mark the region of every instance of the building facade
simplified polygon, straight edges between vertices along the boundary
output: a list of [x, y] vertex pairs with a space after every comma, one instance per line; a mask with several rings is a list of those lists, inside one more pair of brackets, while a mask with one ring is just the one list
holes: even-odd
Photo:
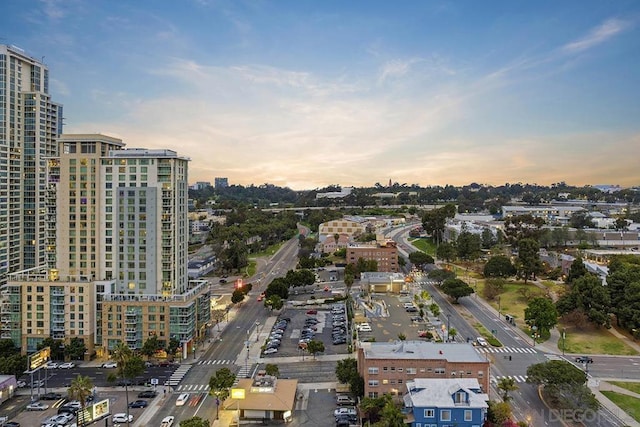
[[378, 242], [355, 244], [349, 244], [346, 249], [346, 262], [356, 264], [360, 258], [367, 260], [376, 260], [379, 272], [399, 272], [398, 257], [398, 250], [395, 242], [391, 241], [385, 242]]
[[406, 423], [412, 427], [447, 427], [453, 425], [459, 427], [478, 427], [483, 426], [487, 415], [489, 396], [483, 393], [477, 380], [469, 378], [443, 379], [432, 379], [418, 378], [406, 384], [407, 392], [404, 396], [404, 412], [408, 414]]
[[42, 340], [50, 336], [67, 342], [73, 338], [81, 338], [87, 349], [87, 357], [106, 354], [121, 341], [133, 349], [140, 349], [149, 337], [156, 336], [165, 346], [172, 338], [180, 342], [184, 357], [195, 348], [196, 341], [203, 338], [210, 319], [209, 290], [204, 281], [189, 280], [187, 273], [188, 222], [187, 213], [187, 182], [188, 160], [169, 150], [125, 149], [121, 140], [101, 135], [82, 134], [60, 136], [60, 155], [47, 160], [47, 261], [44, 265], [12, 274], [8, 285], [2, 289], [2, 317], [11, 326], [20, 326], [14, 330], [2, 330], [3, 335], [9, 335], [24, 352], [33, 352]]
[[365, 232], [365, 227], [362, 223], [348, 219], [337, 219], [321, 223], [319, 226], [318, 234], [322, 237], [331, 238], [336, 234], [345, 234], [350, 237], [359, 235]]
[[475, 378], [484, 392], [489, 392], [490, 363], [477, 352], [472, 344], [462, 343], [439, 343], [419, 341], [401, 341], [399, 342], [362, 342], [358, 351], [357, 365], [359, 374], [364, 378], [364, 396], [371, 397], [378, 397], [387, 394], [398, 397], [402, 396], [406, 390], [406, 383], [417, 378], [438, 378], [442, 379]]
[[46, 159], [57, 154], [56, 138], [62, 133], [62, 106], [53, 102], [49, 94], [49, 70], [43, 63], [27, 55], [23, 50], [13, 46], [0, 45], [0, 177], [0, 245], [0, 285], [5, 284], [9, 273], [39, 266], [45, 262], [45, 240], [44, 233], [46, 194], [45, 177]]

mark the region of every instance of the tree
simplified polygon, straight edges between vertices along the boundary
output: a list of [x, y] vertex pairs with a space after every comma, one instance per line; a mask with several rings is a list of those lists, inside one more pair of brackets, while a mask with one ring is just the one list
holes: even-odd
[[571, 283], [575, 280], [587, 274], [588, 272], [581, 257], [577, 257], [572, 263], [570, 267], [568, 275], [566, 281], [567, 283]]
[[264, 306], [272, 310], [279, 310], [284, 306], [284, 302], [280, 296], [275, 294], [264, 300]]
[[551, 360], [547, 362], [530, 365], [527, 369], [527, 382], [532, 384], [543, 385], [546, 387], [554, 387], [566, 384], [582, 385], [586, 383], [587, 379], [586, 373], [576, 367], [567, 361], [561, 360]]
[[434, 269], [427, 274], [429, 278], [438, 282], [443, 282], [448, 279], [451, 279], [456, 277], [455, 273], [449, 270], [441, 269]]
[[442, 283], [441, 288], [443, 292], [447, 295], [452, 298], [454, 303], [457, 303], [459, 298], [464, 297], [471, 295], [475, 291], [468, 284], [460, 279], [447, 279]]
[[509, 393], [518, 389], [518, 387], [514, 379], [510, 377], [503, 377], [497, 381], [497, 387], [502, 393], [503, 401], [508, 402], [510, 399]]
[[79, 360], [83, 359], [85, 354], [87, 350], [83, 340], [81, 338], [73, 337], [67, 346], [65, 346], [64, 351], [65, 356], [72, 360]]
[[428, 211], [423, 214], [422, 221], [423, 229], [433, 237], [437, 246], [441, 242], [443, 237], [447, 219], [455, 217], [456, 210], [455, 205], [451, 204], [446, 205], [446, 206]]
[[314, 340], [310, 340], [307, 344], [307, 350], [310, 354], [314, 355], [313, 356], [315, 360], [316, 354], [321, 353], [325, 351], [325, 347], [323, 342], [318, 340], [312, 339]]
[[415, 251], [411, 253], [410, 253], [408, 257], [410, 262], [415, 265], [418, 266], [422, 266], [426, 264], [433, 264], [434, 262], [433, 258], [429, 255], [424, 252], [420, 251]]
[[518, 242], [518, 270], [522, 277], [523, 277], [526, 285], [528, 278], [535, 277], [542, 269], [542, 264], [539, 257], [539, 245], [537, 241], [533, 239], [523, 239]]
[[542, 228], [545, 224], [544, 218], [537, 217], [527, 214], [525, 215], [519, 215], [506, 218], [504, 225], [504, 231], [508, 242], [514, 245], [522, 239], [533, 239], [538, 241], [543, 230]]
[[380, 421], [375, 424], [375, 426], [386, 427], [405, 427], [404, 419], [404, 415], [399, 408], [391, 399], [389, 395], [389, 397], [385, 403], [384, 407], [382, 408]]
[[612, 310], [616, 317], [617, 324], [629, 331], [633, 332], [637, 335], [640, 330], [640, 258], [633, 256], [617, 256], [612, 258], [609, 264], [609, 274], [607, 277], [607, 288], [610, 294]]
[[166, 350], [168, 354], [174, 356], [177, 351], [177, 350], [180, 346], [180, 341], [175, 337], [171, 337], [170, 339]]
[[210, 427], [210, 422], [197, 416], [196, 416], [189, 419], [180, 421], [179, 427]]
[[112, 359], [117, 362], [117, 366], [116, 370], [118, 377], [122, 379], [125, 387], [127, 426], [131, 425], [128, 420], [129, 416], [129, 400], [128, 387], [130, 380], [142, 374], [145, 369], [144, 363], [140, 357], [134, 355], [132, 351], [124, 342], [120, 341], [112, 351]]
[[488, 404], [487, 418], [489, 422], [494, 423], [493, 425], [501, 425], [512, 417], [512, 411], [510, 405], [506, 402], [501, 402], [489, 401]]
[[46, 337], [37, 347], [38, 350], [45, 349], [43, 348], [49, 347], [51, 352], [50, 356], [51, 360], [64, 360], [64, 348], [62, 340], [55, 340], [51, 337]]
[[537, 297], [530, 301], [524, 312], [525, 316], [525, 322], [532, 327], [536, 327], [541, 333], [547, 333], [558, 323], [558, 313], [556, 307], [550, 299], [543, 297]]
[[577, 229], [593, 228], [595, 225], [592, 219], [589, 212], [585, 211], [579, 211], [581, 212], [576, 212], [570, 217], [569, 222], [570, 226]]
[[585, 275], [573, 280], [573, 284], [570, 291], [562, 296], [556, 304], [557, 309], [560, 314], [564, 315], [576, 310], [583, 312], [592, 323], [598, 326], [610, 327], [610, 314], [612, 311], [610, 291], [604, 286], [598, 277], [587, 272]]
[[436, 252], [437, 257], [444, 260], [449, 263], [455, 259], [457, 253], [455, 246], [448, 242], [443, 242], [437, 247]]
[[342, 383], [349, 384], [351, 388], [351, 393], [357, 396], [362, 396], [364, 392], [364, 379], [359, 374], [357, 368], [357, 361], [353, 358], [347, 358], [337, 362], [336, 369], [336, 378]]
[[[234, 384], [236, 377], [228, 368], [221, 368], [212, 376], [210, 377], [209, 384], [210, 390], [209, 392], [211, 396], [215, 396], [217, 400], [216, 401], [217, 411], [219, 408], [218, 402], [221, 402], [225, 400], [229, 397], [230, 391]], [[218, 418], [218, 414], [216, 412], [216, 419]]]
[[456, 252], [458, 259], [467, 260], [475, 260], [479, 258], [481, 253], [481, 237], [477, 234], [472, 233], [467, 230], [464, 227], [462, 231], [456, 241]]
[[157, 335], [153, 335], [147, 339], [144, 343], [140, 352], [142, 354], [149, 358], [155, 355], [157, 351], [161, 350], [162, 346], [158, 339]]
[[242, 290], [238, 289], [235, 289], [232, 294], [231, 301], [234, 305], [235, 304], [242, 302], [245, 298], [245, 294], [246, 295]]
[[503, 255], [498, 255], [490, 258], [487, 262], [484, 267], [483, 274], [486, 277], [497, 277], [504, 278], [512, 276], [516, 273], [516, 269], [511, 262], [509, 258]]
[[275, 364], [266, 364], [265, 369], [265, 371], [266, 375], [275, 376], [273, 377], [278, 377], [280, 373], [279, 374], [279, 369], [277, 365]]
[[[93, 394], [93, 384], [91, 378], [87, 376], [79, 375], [73, 379], [70, 386], [68, 390], [68, 394], [71, 399], [79, 401], [83, 410], [86, 405], [88, 397]], [[85, 421], [80, 415], [78, 421], [80, 426], [85, 425]], [[85, 412], [81, 410], [78, 414], [83, 414]]]

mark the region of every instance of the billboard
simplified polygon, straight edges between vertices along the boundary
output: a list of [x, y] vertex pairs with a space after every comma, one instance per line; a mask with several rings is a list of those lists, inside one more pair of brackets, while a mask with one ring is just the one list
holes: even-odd
[[51, 351], [50, 347], [46, 347], [32, 354], [28, 358], [28, 371], [34, 371], [41, 367], [45, 365], [50, 358]]
[[78, 414], [78, 420], [80, 425], [86, 425], [104, 418], [110, 414], [109, 399], [104, 399], [89, 406], [85, 408], [80, 412]]

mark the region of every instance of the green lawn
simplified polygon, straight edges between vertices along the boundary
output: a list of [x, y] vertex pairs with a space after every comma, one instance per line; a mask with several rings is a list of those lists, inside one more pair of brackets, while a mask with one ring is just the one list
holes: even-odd
[[436, 252], [436, 247], [431, 240], [423, 238], [416, 238], [414, 239], [410, 239], [410, 241], [415, 247], [424, 252], [434, 257]]
[[[622, 355], [637, 355], [637, 352], [632, 348], [628, 346], [618, 338], [612, 334], [605, 328], [590, 328], [586, 330], [576, 330], [566, 327], [565, 352], [577, 354], [599, 354]], [[558, 343], [558, 349], [562, 351], [562, 338]], [[564, 325], [559, 325], [558, 328], [562, 329]]]
[[640, 399], [610, 391], [601, 391], [605, 396], [619, 407], [630, 416], [637, 421], [640, 422]]
[[613, 385], [624, 388], [630, 391], [640, 394], [640, 382], [633, 382], [613, 381], [606, 381]]

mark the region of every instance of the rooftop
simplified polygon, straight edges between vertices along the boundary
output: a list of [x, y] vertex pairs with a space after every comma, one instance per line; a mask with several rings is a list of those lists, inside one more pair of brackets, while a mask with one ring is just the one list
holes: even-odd
[[472, 344], [466, 343], [441, 343], [418, 341], [400, 341], [391, 343], [385, 342], [366, 342], [362, 343], [362, 348], [366, 359], [412, 359], [435, 360], [445, 360], [449, 362], [484, 363], [489, 363], [475, 349]]

